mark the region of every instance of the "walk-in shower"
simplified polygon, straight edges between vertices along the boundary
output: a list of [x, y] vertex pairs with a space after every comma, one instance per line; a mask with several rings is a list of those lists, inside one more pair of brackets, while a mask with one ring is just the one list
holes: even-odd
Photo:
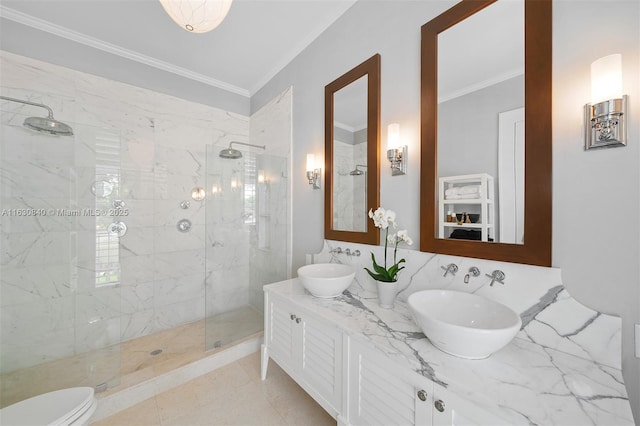
[[219, 157], [227, 159], [238, 159], [243, 157], [242, 152], [239, 150], [232, 148], [233, 144], [243, 145], [245, 146], [257, 148], [264, 150], [266, 146], [262, 145], [263, 146], [253, 144], [233, 141], [229, 145], [229, 147], [221, 150], [219, 153]]
[[39, 132], [47, 133], [53, 135], [69, 136], [73, 135], [73, 131], [72, 127], [60, 121], [54, 119], [52, 109], [46, 105], [4, 96], [0, 96], [0, 99], [9, 101], [38, 107], [46, 109], [48, 112], [48, 117], [26, 117], [23, 124], [26, 127]]
[[[140, 145], [138, 138], [122, 138], [121, 131], [161, 137], [145, 126], [120, 129], [72, 122], [67, 135], [50, 144], [52, 132], [33, 132], [24, 130], [32, 112], [2, 97], [0, 120], [0, 198], [4, 212], [0, 219], [0, 407], [52, 390], [85, 385], [116, 392], [188, 364], [248, 339], [257, 341], [263, 328], [262, 286], [289, 277], [289, 203], [288, 158], [263, 154], [264, 146], [241, 143], [206, 144], [218, 134], [219, 128], [203, 128], [179, 122], [177, 134], [192, 132], [198, 140], [185, 136], [187, 146], [176, 147], [172, 138]], [[185, 218], [193, 223], [190, 232], [180, 233], [174, 224]], [[190, 200], [191, 188], [202, 187], [207, 196], [201, 201]], [[228, 146], [241, 154], [232, 161], [220, 155], [220, 150]], [[127, 224], [128, 232], [120, 237], [110, 225], [120, 222]]]

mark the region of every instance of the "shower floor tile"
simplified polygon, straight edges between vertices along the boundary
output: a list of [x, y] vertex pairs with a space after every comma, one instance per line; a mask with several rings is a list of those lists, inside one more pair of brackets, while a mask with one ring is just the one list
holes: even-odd
[[[87, 371], [100, 371], [99, 377], [119, 377], [119, 383], [104, 392], [98, 393], [96, 397], [101, 398], [190, 363], [209, 356], [216, 352], [227, 348], [229, 343], [239, 343], [262, 333], [263, 325], [263, 314], [249, 306], [219, 315], [214, 317], [148, 335], [121, 343], [120, 347], [66, 358], [0, 375], [0, 408], [39, 394], [63, 388], [78, 386], [95, 386], [94, 380], [87, 375]], [[208, 347], [219, 341], [221, 345], [205, 352], [205, 338]], [[119, 362], [114, 361], [114, 357], [119, 357]]]
[[327, 413], [301, 388], [271, 360], [269, 366], [268, 375], [265, 381], [260, 380], [260, 354], [256, 353], [142, 402], [105, 419], [92, 423], [93, 426], [198, 425], [335, 425], [336, 421]]

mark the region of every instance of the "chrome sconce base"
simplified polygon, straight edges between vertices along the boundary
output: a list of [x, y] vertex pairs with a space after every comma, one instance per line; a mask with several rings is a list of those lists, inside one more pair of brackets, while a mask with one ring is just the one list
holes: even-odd
[[627, 141], [626, 116], [628, 95], [625, 95], [621, 98], [608, 100], [592, 105], [587, 103], [584, 108], [585, 122], [585, 142], [584, 149], [605, 148], [627, 146]]
[[319, 169], [315, 169], [312, 171], [307, 171], [306, 174], [308, 181], [309, 184], [312, 185], [313, 189], [320, 189], [321, 187], [320, 181], [321, 177], [321, 170]]
[[391, 164], [392, 176], [401, 175], [407, 174], [407, 164], [408, 160], [407, 155], [407, 147], [406, 145], [396, 149], [387, 149], [387, 158]]

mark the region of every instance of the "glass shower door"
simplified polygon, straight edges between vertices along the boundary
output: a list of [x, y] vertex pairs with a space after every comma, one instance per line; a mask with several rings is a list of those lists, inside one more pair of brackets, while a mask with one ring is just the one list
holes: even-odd
[[[102, 383], [116, 384], [119, 379], [120, 291], [113, 274], [117, 267], [117, 242], [109, 242], [109, 261], [103, 262], [102, 231], [113, 218], [101, 210], [106, 199], [93, 194], [96, 184], [108, 180], [101, 177], [107, 164], [113, 172], [119, 166], [119, 149], [120, 138], [117, 132], [71, 123], [75, 136], [53, 136], [37, 133], [24, 128], [22, 122], [26, 116], [3, 102], [0, 129], [0, 302], [1, 306], [0, 337], [0, 407], [47, 391], [76, 386], [96, 386]], [[103, 162], [105, 153], [102, 144], [105, 138], [109, 140], [109, 162]], [[103, 283], [103, 266], [108, 264], [111, 272], [105, 274], [112, 281]], [[118, 189], [115, 183], [112, 193]]]
[[243, 151], [243, 157], [236, 159], [222, 158], [218, 155], [221, 147], [207, 146], [206, 211], [206, 350], [217, 348], [260, 332], [263, 328], [263, 304], [262, 285], [287, 278], [288, 198], [287, 160], [283, 158]]

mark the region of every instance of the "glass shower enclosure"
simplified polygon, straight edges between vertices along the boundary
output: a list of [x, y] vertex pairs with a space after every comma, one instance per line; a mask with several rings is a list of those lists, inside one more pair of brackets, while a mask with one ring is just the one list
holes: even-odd
[[286, 158], [244, 150], [241, 158], [233, 159], [220, 157], [221, 146], [209, 145], [207, 149], [206, 208], [206, 328], [206, 350], [217, 348], [261, 332], [263, 328], [263, 285], [288, 279], [289, 239], [289, 196], [288, 163]]
[[120, 371], [120, 293], [119, 236], [111, 229], [120, 219], [111, 214], [120, 191], [120, 136], [117, 131], [73, 123], [74, 136], [57, 136], [38, 133], [25, 128], [22, 123], [27, 116], [21, 113], [20, 106], [3, 101], [0, 129], [0, 385], [0, 407], [52, 390], [75, 386], [113, 386], [118, 383]]

